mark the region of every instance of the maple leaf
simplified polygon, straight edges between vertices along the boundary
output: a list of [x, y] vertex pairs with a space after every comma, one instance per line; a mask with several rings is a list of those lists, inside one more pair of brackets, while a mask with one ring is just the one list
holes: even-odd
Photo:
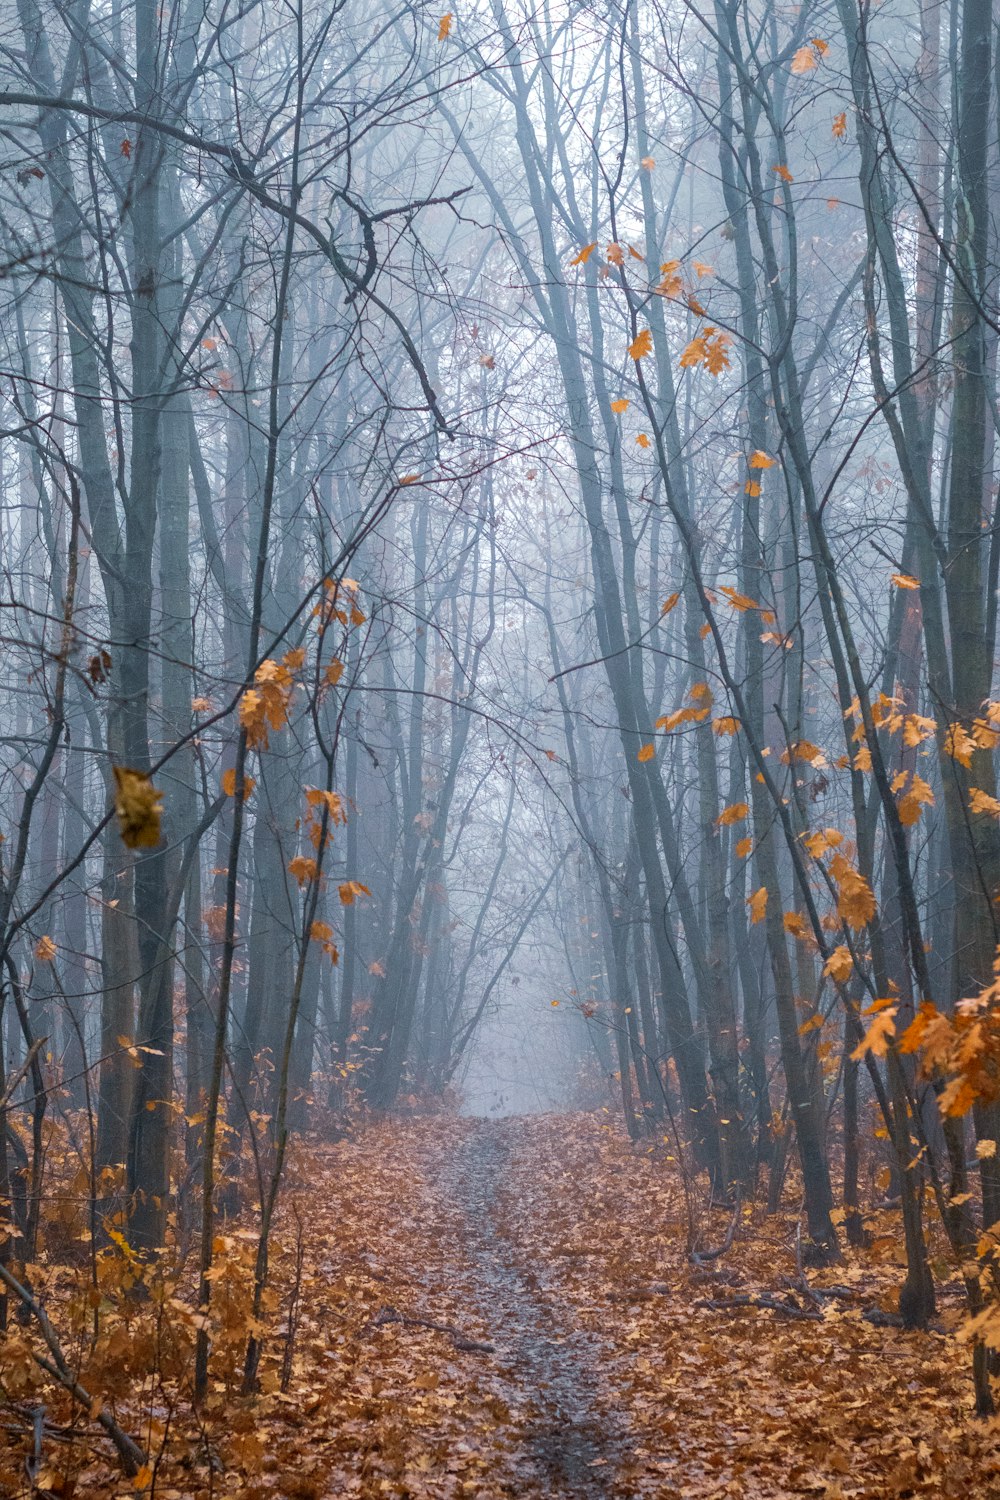
[[698, 335], [687, 344], [680, 357], [679, 363], [682, 368], [695, 368], [702, 364], [713, 376], [718, 376], [724, 369], [730, 366], [728, 347], [731, 341], [729, 335], [719, 332], [713, 326], [707, 325]]
[[742, 859], [748, 856], [752, 850], [753, 846], [753, 839], [750, 837], [741, 838], [735, 845], [734, 850], [736, 857]]
[[147, 773], [116, 765], [112, 767], [116, 788], [114, 805], [122, 840], [128, 848], [151, 848], [159, 845], [162, 813], [162, 795], [153, 785]]
[[620, 415], [627, 409], [630, 404], [628, 398], [617, 398], [611, 402], [611, 410], [615, 415]]
[[817, 68], [818, 61], [813, 49], [809, 45], [798, 48], [791, 61], [791, 70], [793, 74], [802, 75]]
[[838, 139], [842, 139], [846, 137], [847, 128], [846, 119], [846, 112], [842, 112], [835, 116], [832, 123], [831, 132], [834, 138]]
[[338, 659], [333, 659], [328, 665], [325, 670], [324, 679], [327, 684], [334, 686], [340, 681], [344, 668], [344, 662]]
[[919, 590], [920, 586], [919, 581], [909, 575], [896, 572], [891, 575], [891, 582], [895, 587], [905, 590]]
[[121, 142], [120, 147], [121, 155], [128, 160], [131, 156], [132, 150], [132, 144], [130, 138], [125, 138]]
[[652, 337], [651, 332], [648, 328], [640, 330], [628, 348], [628, 354], [636, 363], [652, 351]]
[[739, 731], [740, 725], [738, 718], [731, 716], [722, 716], [712, 720], [713, 732], [718, 736], [722, 737], [734, 735]]
[[794, 182], [794, 178], [787, 166], [784, 164], [777, 164], [771, 169], [784, 183], [790, 183]]
[[438, 28], [437, 37], [438, 42], [442, 42], [450, 36], [452, 29], [453, 17], [453, 13], [446, 13], [440, 19]]
[[57, 952], [57, 947], [50, 935], [43, 935], [35, 945], [34, 954], [39, 961], [47, 963], [51, 962], [55, 959]]
[[612, 242], [608, 244], [605, 255], [606, 260], [611, 264], [619, 267], [623, 265], [624, 257], [622, 248], [617, 242]]
[[581, 249], [573, 260], [570, 261], [570, 266], [582, 265], [587, 263], [597, 246], [597, 242], [592, 242]]
[[751, 470], [765, 470], [776, 466], [777, 460], [772, 457], [762, 450], [756, 449], [750, 453], [748, 460], [748, 465]]
[[644, 449], [648, 449], [650, 445], [650, 440], [647, 434], [643, 433], [639, 433], [636, 437], [636, 443]]
[[206, 697], [201, 696], [192, 698], [191, 703], [191, 709], [194, 714], [208, 713], [213, 710], [213, 703]]
[[794, 910], [783, 913], [783, 925], [786, 932], [798, 939], [805, 939], [807, 935], [807, 929], [802, 915]]
[[743, 820], [748, 816], [749, 810], [748, 804], [744, 802], [739, 802], [730, 805], [723, 809], [716, 819], [716, 826], [721, 827], [732, 825]]
[[654, 758], [656, 753], [654, 743], [647, 743], [642, 745], [637, 753], [637, 760], [641, 762], [647, 762]]
[[648, 172], [652, 172], [655, 167], [655, 159], [650, 156], [644, 156], [640, 162], [641, 167]]
[[768, 893], [766, 887], [760, 887], [745, 900], [749, 908], [751, 923], [756, 924], [763, 920], [766, 913], [768, 898]]

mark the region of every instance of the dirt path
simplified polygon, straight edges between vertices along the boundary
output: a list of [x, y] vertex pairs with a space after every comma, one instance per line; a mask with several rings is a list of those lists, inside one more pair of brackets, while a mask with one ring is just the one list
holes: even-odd
[[440, 1186], [452, 1199], [462, 1217], [461, 1234], [471, 1277], [465, 1274], [471, 1300], [496, 1349], [494, 1377], [498, 1391], [512, 1408], [524, 1410], [525, 1469], [533, 1471], [542, 1493], [588, 1500], [629, 1493], [614, 1484], [625, 1440], [625, 1429], [602, 1377], [603, 1342], [597, 1333], [582, 1328], [571, 1307], [549, 1287], [523, 1231], [529, 1229], [537, 1181], [525, 1177], [516, 1149], [517, 1122], [477, 1122], [450, 1160], [442, 1165]]
[[[731, 1253], [700, 1269], [687, 1260], [684, 1193], [666, 1142], [629, 1143], [615, 1121], [597, 1114], [483, 1121], [440, 1117], [385, 1122], [304, 1161], [300, 1191], [312, 1280], [300, 1334], [295, 1392], [273, 1406], [287, 1426], [292, 1458], [266, 1453], [259, 1488], [234, 1491], [247, 1500], [656, 1500], [1000, 1500], [1000, 1432], [970, 1418], [966, 1350], [941, 1332], [916, 1335], [866, 1322], [862, 1310], [895, 1297], [899, 1278], [895, 1220], [872, 1217], [873, 1244], [828, 1273], [842, 1290], [821, 1315], [782, 1317], [780, 1299], [802, 1312], [794, 1289], [797, 1200], [777, 1216], [749, 1207]], [[725, 1235], [727, 1214], [704, 1211], [703, 1230], [711, 1244]], [[746, 1305], [760, 1292], [772, 1299], [770, 1311]]]

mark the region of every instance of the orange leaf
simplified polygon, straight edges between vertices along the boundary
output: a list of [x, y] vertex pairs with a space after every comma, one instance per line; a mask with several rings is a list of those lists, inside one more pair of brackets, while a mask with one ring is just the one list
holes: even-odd
[[678, 603], [680, 596], [679, 592], [674, 592], [665, 600], [661, 608], [661, 617], [670, 613]]
[[637, 434], [636, 440], [637, 444], [644, 449], [649, 449], [650, 441], [648, 435], [644, 433]]
[[812, 48], [808, 46], [803, 46], [796, 51], [791, 61], [791, 70], [793, 74], [802, 75], [817, 68], [818, 64], [816, 56]]
[[115, 782], [115, 811], [118, 819], [120, 836], [128, 848], [152, 848], [159, 844], [162, 812], [162, 795], [153, 785], [149, 776], [144, 772], [114, 765], [112, 769]]
[[835, 116], [831, 127], [832, 135], [837, 139], [842, 139], [846, 137], [846, 112], [842, 112]]
[[716, 826], [722, 827], [732, 825], [745, 819], [749, 812], [749, 805], [743, 801], [726, 806], [716, 819]]
[[340, 900], [344, 905], [351, 905], [359, 895], [371, 895], [369, 888], [361, 883], [353, 880], [338, 884], [338, 892]]
[[785, 164], [779, 164], [772, 168], [773, 172], [780, 177], [783, 182], [790, 183], [794, 182], [794, 178]]
[[[236, 775], [235, 768], [227, 768], [223, 773], [221, 780], [222, 790], [227, 797], [234, 797], [236, 790]], [[247, 800], [253, 791], [256, 784], [255, 778], [244, 775], [243, 782], [243, 801]]]
[[744, 858], [750, 854], [753, 846], [753, 841], [751, 837], [745, 837], [737, 842], [735, 846], [735, 854], [737, 858]]
[[851, 1054], [852, 1061], [861, 1061], [870, 1050], [876, 1057], [884, 1057], [895, 1034], [895, 1018], [897, 1007], [885, 1001], [874, 1003], [883, 1007], [874, 1017], [862, 1040]]
[[619, 415], [623, 413], [628, 407], [630, 403], [627, 398], [618, 398], [611, 402], [611, 410], [614, 414]]
[[753, 470], [765, 470], [776, 466], [776, 460], [763, 451], [758, 449], [753, 451], [750, 455], [748, 461], [749, 468]]
[[655, 159], [650, 156], [646, 156], [641, 159], [640, 165], [644, 170], [651, 172], [655, 167]]
[[768, 899], [768, 893], [766, 887], [760, 887], [747, 898], [746, 904], [748, 905], [752, 924], [758, 923], [765, 918]]
[[637, 754], [637, 758], [639, 762], [647, 762], [655, 757], [655, 745], [652, 743], [647, 743], [640, 748]]
[[850, 952], [846, 945], [840, 943], [832, 952], [824, 965], [823, 972], [824, 976], [832, 978], [839, 983], [846, 983], [853, 972], [853, 960]]
[[596, 242], [592, 242], [581, 249], [575, 258], [569, 262], [570, 266], [586, 264], [591, 256], [596, 247]]
[[891, 576], [891, 583], [898, 588], [905, 590], [919, 590], [920, 586], [919, 581], [909, 575], [901, 573], [893, 573]]
[[34, 952], [35, 956], [39, 961], [47, 963], [53, 961], [56, 956], [57, 950], [56, 946], [52, 938], [48, 935], [43, 935], [39, 940], [35, 947]]
[[437, 40], [441, 42], [445, 40], [450, 36], [452, 28], [453, 17], [453, 13], [446, 13], [440, 20], [437, 36]]
[[652, 335], [648, 328], [640, 331], [629, 347], [628, 352], [630, 357], [637, 362], [642, 358], [650, 353], [652, 348]]

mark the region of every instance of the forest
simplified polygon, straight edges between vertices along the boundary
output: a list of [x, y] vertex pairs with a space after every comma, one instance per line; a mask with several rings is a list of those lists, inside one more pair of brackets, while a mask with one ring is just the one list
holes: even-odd
[[1, 0], [0, 138], [0, 1497], [329, 1500], [352, 1496], [693, 1500], [1000, 1499], [1000, 403], [1000, 14], [990, 0], [498, 0], [119, 0]]

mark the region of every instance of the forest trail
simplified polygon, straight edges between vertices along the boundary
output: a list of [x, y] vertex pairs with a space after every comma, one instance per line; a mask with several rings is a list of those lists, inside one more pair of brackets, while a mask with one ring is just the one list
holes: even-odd
[[488, 1328], [497, 1354], [495, 1374], [498, 1392], [512, 1409], [523, 1408], [526, 1418], [523, 1463], [541, 1493], [590, 1500], [623, 1493], [614, 1483], [624, 1444], [623, 1424], [602, 1376], [602, 1361], [608, 1352], [599, 1333], [582, 1328], [577, 1314], [535, 1259], [530, 1230], [541, 1209], [536, 1200], [542, 1184], [517, 1146], [524, 1136], [518, 1120], [478, 1122], [443, 1168], [439, 1186], [452, 1197], [462, 1216], [461, 1239], [469, 1274], [469, 1301]]
[[[892, 1307], [901, 1276], [894, 1220], [872, 1221], [873, 1245], [829, 1272], [810, 1272], [814, 1287], [836, 1284], [837, 1296], [813, 1301], [795, 1287], [798, 1198], [794, 1182], [781, 1215], [748, 1207], [731, 1253], [701, 1268], [689, 1262], [683, 1186], [667, 1142], [629, 1142], [617, 1122], [600, 1113], [479, 1120], [443, 1116], [384, 1122], [321, 1154], [332, 1212], [313, 1216], [319, 1271], [309, 1321], [322, 1338], [333, 1315], [344, 1331], [324, 1347], [322, 1410], [327, 1436], [316, 1452], [317, 1487], [283, 1489], [277, 1471], [260, 1494], [330, 1500], [335, 1496], [555, 1500], [898, 1500], [919, 1495], [1000, 1500], [1000, 1436], [970, 1416], [964, 1347], [941, 1330], [923, 1335], [871, 1324], [865, 1310]], [[724, 1237], [727, 1213], [705, 1211], [700, 1226], [706, 1244]], [[782, 1306], [726, 1308], [729, 1301], [762, 1294]], [[304, 1328], [300, 1356], [306, 1381], [307, 1332]], [[315, 1201], [315, 1155], [306, 1180]]]
[[[480, 1120], [444, 1114], [362, 1121], [339, 1143], [296, 1139], [272, 1244], [273, 1280], [260, 1390], [247, 1397], [240, 1390], [256, 1239], [250, 1214], [231, 1221], [217, 1246], [219, 1323], [213, 1344], [211, 1395], [195, 1415], [182, 1385], [172, 1386], [172, 1421], [157, 1428], [160, 1398], [121, 1356], [155, 1333], [157, 1304], [123, 1303], [123, 1324], [109, 1310], [104, 1352], [84, 1370], [91, 1387], [114, 1394], [118, 1419], [132, 1432], [157, 1434], [155, 1500], [740, 1500], [1000, 1500], [1000, 1427], [972, 1417], [965, 1347], [951, 1332], [962, 1319], [959, 1283], [943, 1280], [936, 1327], [924, 1334], [873, 1324], [864, 1314], [893, 1307], [902, 1275], [895, 1213], [868, 1214], [872, 1243], [802, 1286], [794, 1252], [802, 1191], [792, 1179], [780, 1214], [748, 1204], [730, 1252], [700, 1267], [690, 1261], [684, 1187], [670, 1145], [662, 1139], [631, 1143], [612, 1115], [600, 1112]], [[136, 1493], [84, 1427], [75, 1448], [60, 1425], [45, 1458], [64, 1467], [74, 1500], [135, 1500]], [[23, 1495], [23, 1449], [14, 1427], [0, 1497]], [[694, 1204], [703, 1246], [723, 1240], [729, 1215]], [[71, 1269], [53, 1288], [51, 1314], [68, 1327]], [[189, 1326], [183, 1319], [171, 1327], [174, 1368], [187, 1369]], [[179, 1312], [195, 1291], [189, 1282], [168, 1305]], [[62, 1424], [73, 1413], [53, 1407], [48, 1421]], [[18, 1334], [8, 1329], [8, 1364]]]

